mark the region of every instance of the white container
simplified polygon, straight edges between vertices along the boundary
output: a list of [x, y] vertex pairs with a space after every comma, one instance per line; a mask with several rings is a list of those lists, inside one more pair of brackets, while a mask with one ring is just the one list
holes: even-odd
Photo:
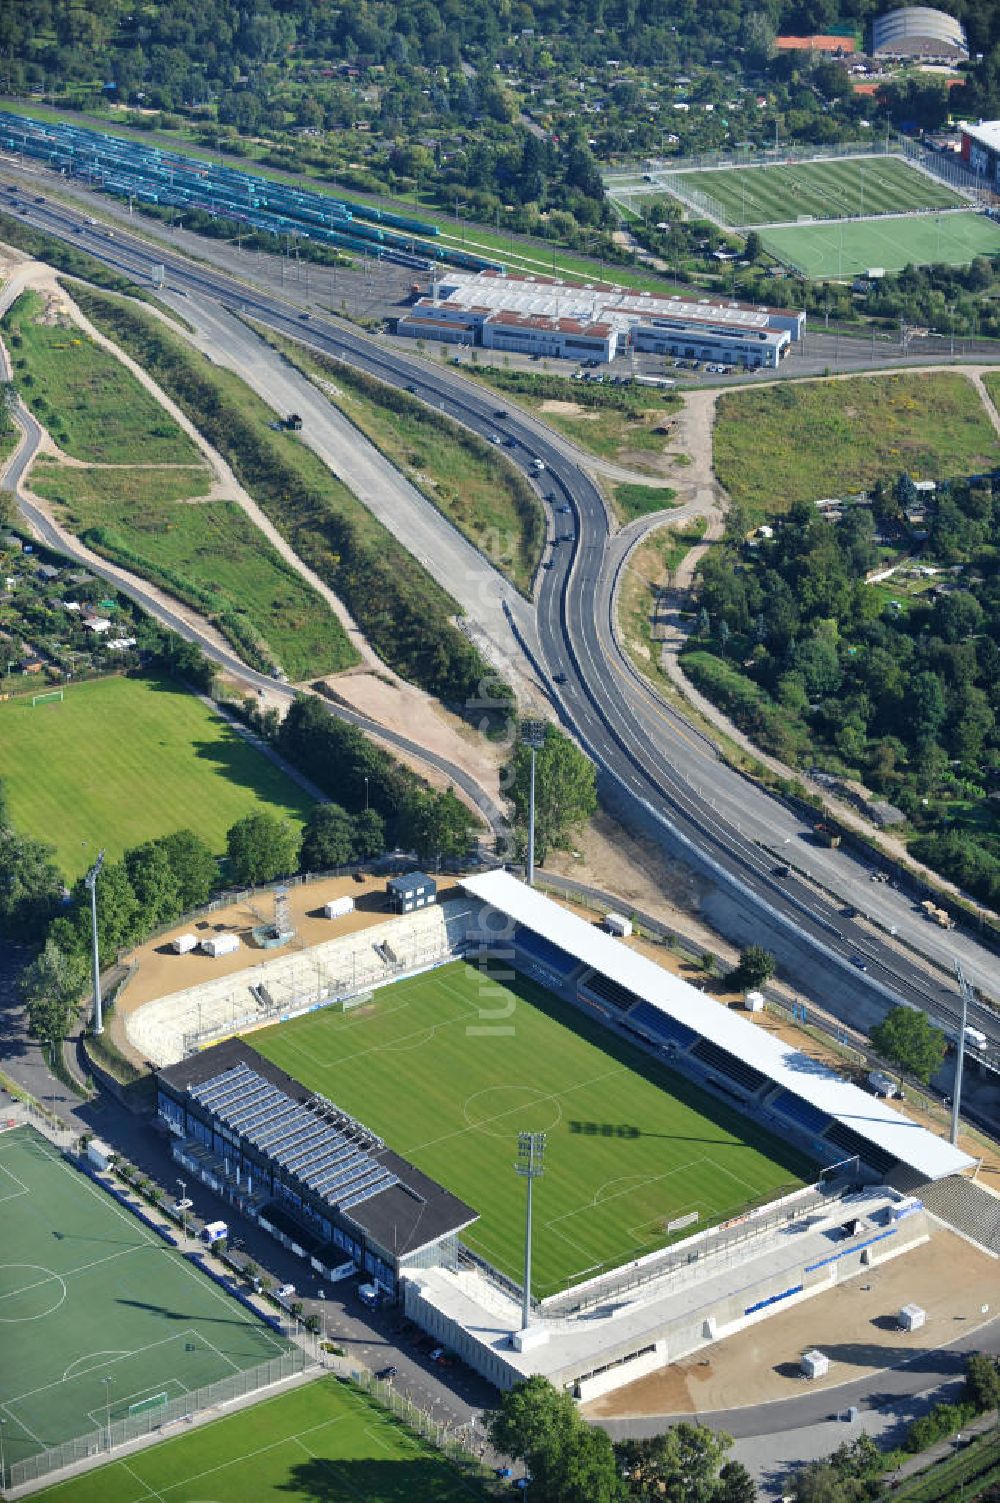
[[87, 1159], [100, 1171], [106, 1171], [114, 1160], [115, 1152], [109, 1145], [97, 1138], [92, 1138], [87, 1145]]
[[907, 1331], [914, 1331], [922, 1328], [926, 1322], [926, 1312], [923, 1308], [911, 1303], [901, 1308], [898, 1319], [900, 1327]]
[[221, 933], [201, 939], [201, 948], [204, 953], [216, 958], [233, 953], [240, 948], [240, 941], [239, 936], [233, 933]]
[[354, 911], [355, 905], [353, 897], [345, 895], [328, 901], [324, 906], [324, 914], [327, 919], [335, 919], [346, 915]]
[[764, 995], [760, 991], [754, 990], [744, 993], [744, 1007], [746, 1011], [754, 1013], [760, 1013], [764, 1011], [765, 1003]]
[[801, 1372], [809, 1379], [816, 1379], [827, 1375], [829, 1368], [829, 1359], [825, 1354], [817, 1349], [813, 1349], [802, 1354], [800, 1361]]
[[171, 947], [176, 954], [187, 954], [195, 950], [198, 945], [198, 938], [193, 934], [187, 933], [176, 937], [171, 942]]
[[201, 1234], [202, 1240], [211, 1245], [228, 1237], [229, 1231], [227, 1224], [223, 1221], [216, 1221], [206, 1224], [203, 1228]]
[[633, 931], [632, 923], [625, 915], [614, 912], [610, 912], [605, 915], [603, 926], [608, 933], [618, 937], [628, 937], [632, 935]]

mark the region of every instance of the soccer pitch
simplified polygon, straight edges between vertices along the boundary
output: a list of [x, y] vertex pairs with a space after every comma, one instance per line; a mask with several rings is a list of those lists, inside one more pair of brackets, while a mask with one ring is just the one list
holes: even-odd
[[32, 1127], [0, 1132], [0, 1203], [4, 1220], [0, 1259], [0, 1321], [3, 1357], [0, 1367], [0, 1411], [7, 1468], [55, 1445], [104, 1432], [148, 1401], [150, 1413], [165, 1402], [283, 1355], [290, 1347], [185, 1259], [71, 1165]]
[[253, 1045], [293, 1076], [354, 1114], [396, 1150], [481, 1213], [462, 1240], [515, 1279], [522, 1274], [524, 1187], [513, 1171], [519, 1130], [544, 1131], [548, 1134], [544, 1178], [535, 1186], [533, 1291], [543, 1296], [666, 1244], [665, 1222], [697, 1210], [701, 1227], [719, 1221], [802, 1183], [810, 1169], [804, 1157], [535, 984], [504, 971], [503, 982], [462, 961], [380, 989], [371, 1003], [342, 1015], [327, 1009], [252, 1035]]
[[214, 1503], [315, 1503], [319, 1500], [373, 1503], [484, 1503], [485, 1493], [367, 1397], [342, 1382], [328, 1377], [109, 1465], [45, 1491], [39, 1498], [49, 1503], [201, 1503], [208, 1498]]
[[768, 251], [809, 278], [838, 278], [861, 274], [875, 266], [896, 272], [907, 265], [968, 264], [977, 256], [1000, 256], [1000, 225], [981, 214], [970, 212], [783, 227], [763, 231], [762, 240]]
[[803, 215], [822, 219], [858, 217], [960, 207], [966, 200], [938, 181], [891, 156], [869, 156], [769, 166], [738, 167], [678, 173], [665, 177], [665, 186], [671, 187], [671, 178], [687, 191], [695, 190], [713, 201], [718, 216], [727, 224], [749, 227], [794, 221]]
[[63, 700], [31, 706], [30, 696], [0, 704], [0, 744], [3, 748], [3, 774], [13, 823], [20, 832], [54, 845], [63, 874], [72, 881], [87, 868], [99, 844], [113, 861], [126, 848], [188, 826], [198, 832], [218, 854], [224, 850], [226, 831], [237, 819], [259, 807], [302, 821], [311, 802], [282, 772], [195, 696], [165, 679], [112, 677], [65, 686]]

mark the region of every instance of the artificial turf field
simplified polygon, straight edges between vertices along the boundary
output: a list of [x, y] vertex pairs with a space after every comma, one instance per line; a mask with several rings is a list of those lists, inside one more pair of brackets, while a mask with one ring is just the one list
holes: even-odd
[[367, 1397], [330, 1376], [304, 1386], [48, 1490], [39, 1496], [47, 1503], [210, 1503], [318, 1503], [483, 1503], [485, 1493]]
[[779, 224], [807, 215], [820, 219], [906, 213], [959, 207], [967, 201], [942, 183], [893, 156], [864, 156], [790, 164], [738, 167], [676, 173], [664, 179], [669, 188], [671, 176], [685, 189], [694, 189], [713, 200], [724, 223], [746, 227]]
[[4, 1231], [0, 1244], [0, 1411], [7, 1468], [54, 1445], [100, 1432], [110, 1417], [111, 1425], [128, 1418], [130, 1407], [149, 1400], [151, 1414], [161, 1394], [173, 1399], [283, 1355], [289, 1346], [113, 1199], [72, 1166], [32, 1127], [0, 1131], [0, 1203]]
[[380, 989], [371, 1003], [344, 1014], [327, 1009], [252, 1035], [253, 1045], [292, 1075], [362, 1120], [392, 1147], [480, 1212], [480, 1220], [461, 1235], [465, 1243], [514, 1278], [522, 1272], [524, 1185], [512, 1172], [519, 1130], [546, 1131], [545, 1177], [535, 1186], [532, 1290], [541, 1297], [667, 1243], [665, 1222], [697, 1210], [700, 1227], [722, 1220], [804, 1182], [810, 1166], [801, 1155], [607, 1031], [602, 1025], [525, 978], [498, 980], [461, 961]]
[[978, 256], [995, 257], [1000, 255], [1000, 225], [983, 214], [972, 211], [826, 223], [806, 224], [764, 229], [761, 240], [770, 253], [808, 278], [838, 278], [858, 275], [873, 267], [896, 272], [908, 265], [966, 265]]
[[190, 826], [220, 855], [224, 850], [226, 830], [238, 819], [260, 807], [302, 821], [311, 801], [275, 766], [197, 698], [167, 679], [114, 677], [65, 686], [64, 699], [31, 707], [30, 696], [0, 703], [0, 765], [14, 825], [21, 833], [53, 844], [62, 873], [72, 881], [91, 863], [98, 847], [106, 849], [109, 860], [117, 859], [125, 848]]

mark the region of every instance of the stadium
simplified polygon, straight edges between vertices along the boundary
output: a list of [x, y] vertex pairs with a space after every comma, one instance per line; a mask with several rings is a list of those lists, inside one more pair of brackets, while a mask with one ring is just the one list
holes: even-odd
[[[928, 1197], [944, 1195], [964, 1205], [993, 1199], [968, 1179], [972, 1158], [750, 1019], [726, 1008], [640, 952], [500, 869], [458, 880], [418, 911], [392, 914], [384, 894], [366, 893], [363, 909], [327, 920], [327, 940], [265, 955], [246, 946], [216, 963], [228, 968], [214, 980], [168, 934], [156, 991], [123, 1015], [130, 1042], [156, 1069], [158, 1111], [187, 1180], [208, 1184], [309, 1262], [325, 1283], [357, 1275], [501, 1389], [538, 1372], [585, 1400], [598, 1397], [822, 1293], [929, 1240]], [[523, 1134], [544, 1146], [543, 1177], [534, 1187], [533, 1265], [528, 1300], [522, 1287], [525, 1187], [513, 1164]]]

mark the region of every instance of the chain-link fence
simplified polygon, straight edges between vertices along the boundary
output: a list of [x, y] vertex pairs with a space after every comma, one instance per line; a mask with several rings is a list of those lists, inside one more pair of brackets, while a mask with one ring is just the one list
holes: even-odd
[[158, 1434], [167, 1426], [209, 1409], [218, 1408], [300, 1374], [311, 1362], [302, 1350], [296, 1347], [255, 1367], [231, 1374], [214, 1383], [173, 1398], [139, 1412], [110, 1418], [107, 1424], [8, 1465], [0, 1484], [15, 1490], [70, 1465], [108, 1453], [127, 1443]]
[[[369, 1372], [352, 1370], [350, 1376], [359, 1387], [443, 1454], [471, 1479], [486, 1479], [490, 1474], [481, 1461], [472, 1451], [477, 1441], [473, 1424], [458, 1427], [423, 1410], [404, 1394], [397, 1391], [390, 1382], [379, 1380]], [[485, 1442], [485, 1431], [481, 1437]]]

